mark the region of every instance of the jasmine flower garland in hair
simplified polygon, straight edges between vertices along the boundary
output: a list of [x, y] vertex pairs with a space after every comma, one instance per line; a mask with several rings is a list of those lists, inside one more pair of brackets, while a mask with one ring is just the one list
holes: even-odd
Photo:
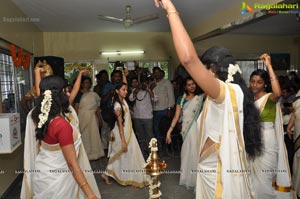
[[232, 65], [234, 64], [229, 64], [228, 71], [228, 73], [227, 80], [224, 82], [229, 83], [234, 81], [233, 75], [235, 75], [237, 71], [238, 72], [241, 74], [242, 74], [242, 73], [238, 64]]
[[46, 90], [44, 93], [44, 97], [42, 102], [41, 103], [41, 113], [39, 115], [39, 119], [38, 128], [42, 128], [42, 127], [46, 122], [48, 119], [48, 118], [52, 103], [52, 92], [50, 90]]

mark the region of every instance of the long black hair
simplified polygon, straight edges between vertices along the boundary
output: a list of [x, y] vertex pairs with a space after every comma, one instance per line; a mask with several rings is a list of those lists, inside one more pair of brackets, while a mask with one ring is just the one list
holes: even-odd
[[39, 86], [41, 92], [41, 96], [38, 97], [36, 107], [33, 109], [32, 114], [32, 118], [35, 123], [38, 124], [40, 120], [39, 118], [39, 114], [41, 114], [41, 110], [42, 102], [44, 98], [44, 93], [46, 90], [50, 90], [51, 92], [52, 103], [51, 106], [47, 120], [41, 127], [41, 128], [36, 127], [36, 137], [38, 140], [42, 140], [47, 133], [48, 126], [51, 120], [56, 117], [60, 115], [64, 117], [66, 116], [66, 113], [69, 113], [69, 101], [68, 97], [63, 91], [64, 86], [65, 84], [64, 79], [58, 76], [52, 75], [53, 76], [49, 76], [42, 79]]
[[[121, 108], [122, 123], [124, 127], [125, 118], [124, 120], [124, 111], [122, 102], [121, 102], [117, 93], [116, 90], [119, 90], [122, 86], [127, 85], [126, 83], [122, 82], [121, 82], [115, 85], [115, 91], [113, 97], [112, 104], [113, 104], [112, 108], [114, 108], [115, 101], [116, 102], [118, 102], [120, 104]], [[116, 121], [117, 119], [116, 115], [114, 113], [114, 117], [113, 120], [110, 124], [110, 128], [113, 129]]]
[[250, 81], [253, 76], [258, 76], [263, 79], [263, 80], [265, 84], [265, 92], [272, 92], [271, 82], [270, 81], [270, 77], [267, 71], [260, 69], [256, 69], [258, 70], [253, 71], [250, 76]]
[[[263, 146], [262, 142], [261, 121], [260, 114], [254, 103], [254, 97], [252, 92], [247, 86], [245, 82], [239, 73], [237, 73], [233, 76], [234, 80], [232, 83], [239, 85], [242, 90], [244, 94], [243, 109], [244, 114], [243, 129], [244, 141], [247, 154], [250, 159], [254, 159], [256, 157], [261, 155]], [[228, 73], [227, 71], [230, 64], [235, 64], [235, 59], [231, 54], [229, 50], [223, 47], [216, 47], [216, 46], [209, 49], [204, 53], [200, 59], [207, 68], [212, 70], [217, 76], [221, 81], [226, 81]]]
[[201, 88], [197, 85], [195, 81], [191, 76], [189, 76], [185, 77], [182, 81], [182, 85], [181, 85], [183, 89], [183, 92], [186, 94], [188, 94], [186, 90], [184, 89], [186, 86], [188, 81], [192, 80], [195, 84], [196, 87], [195, 90], [194, 94], [197, 95], [203, 94], [203, 92]]

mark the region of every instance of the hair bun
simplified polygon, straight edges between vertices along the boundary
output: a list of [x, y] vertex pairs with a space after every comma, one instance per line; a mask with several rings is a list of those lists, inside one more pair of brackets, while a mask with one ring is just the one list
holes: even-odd
[[42, 79], [43, 78], [48, 76], [53, 75], [53, 70], [51, 66], [46, 62], [46, 59], [45, 61], [44, 59], [42, 68], [45, 69], [45, 72], [41, 74]]

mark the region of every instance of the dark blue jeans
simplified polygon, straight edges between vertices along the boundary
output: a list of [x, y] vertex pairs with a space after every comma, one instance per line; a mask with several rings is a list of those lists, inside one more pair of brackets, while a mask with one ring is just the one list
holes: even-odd
[[136, 118], [134, 119], [133, 120], [134, 126], [134, 130], [138, 140], [141, 149], [144, 155], [146, 152], [148, 155], [149, 151], [149, 148], [148, 148], [150, 140], [154, 137], [153, 132], [153, 118], [149, 119], [140, 119]]
[[153, 129], [154, 135], [157, 140], [159, 150], [161, 150], [162, 144], [162, 143], [165, 139], [165, 133], [160, 131], [160, 123], [163, 117], [167, 117], [168, 110], [166, 108], [165, 110], [157, 111], [153, 111]]

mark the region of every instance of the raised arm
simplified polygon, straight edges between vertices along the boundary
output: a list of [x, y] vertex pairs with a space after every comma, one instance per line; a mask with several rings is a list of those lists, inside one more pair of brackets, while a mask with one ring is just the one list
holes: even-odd
[[276, 102], [278, 102], [277, 101], [281, 95], [281, 90], [280, 85], [277, 78], [275, 73], [272, 67], [271, 60], [270, 56], [269, 55], [265, 53], [266, 54], [262, 54], [260, 58], [264, 63], [266, 65], [268, 73], [269, 73], [272, 90], [272, 93], [269, 98], [271, 101]]
[[154, 0], [157, 7], [161, 6], [165, 10], [167, 14], [170, 25], [174, 43], [177, 54], [181, 62], [188, 72], [193, 78], [198, 85], [212, 98], [218, 98], [220, 91], [220, 86], [218, 81], [211, 72], [209, 72], [199, 59], [195, 49], [191, 40], [180, 19], [179, 14], [173, 4], [170, 0]]
[[153, 102], [157, 102], [158, 101], [157, 97], [154, 92], [152, 88], [151, 90], [149, 83], [148, 82], [146, 89], [146, 90], [149, 94], [151, 98], [151, 99]]
[[134, 88], [130, 94], [128, 98], [130, 100], [128, 101], [134, 102], [136, 100], [137, 94], [139, 91], [140, 90], [139, 87], [138, 88]]
[[127, 77], [128, 73], [129, 73], [127, 69], [123, 71], [125, 72], [122, 73], [123, 77], [122, 76], [122, 81], [127, 84]]
[[81, 70], [79, 73], [73, 86], [73, 88], [70, 94], [69, 101], [69, 103], [71, 106], [80, 88], [82, 76], [83, 74], [87, 74], [87, 75], [91, 73], [87, 70]]
[[40, 90], [39, 85], [41, 81], [41, 73], [43, 73], [47, 71], [40, 66], [43, 66], [43, 64], [40, 60], [36, 65], [34, 71], [35, 78], [35, 82], [36, 96], [40, 96]]

